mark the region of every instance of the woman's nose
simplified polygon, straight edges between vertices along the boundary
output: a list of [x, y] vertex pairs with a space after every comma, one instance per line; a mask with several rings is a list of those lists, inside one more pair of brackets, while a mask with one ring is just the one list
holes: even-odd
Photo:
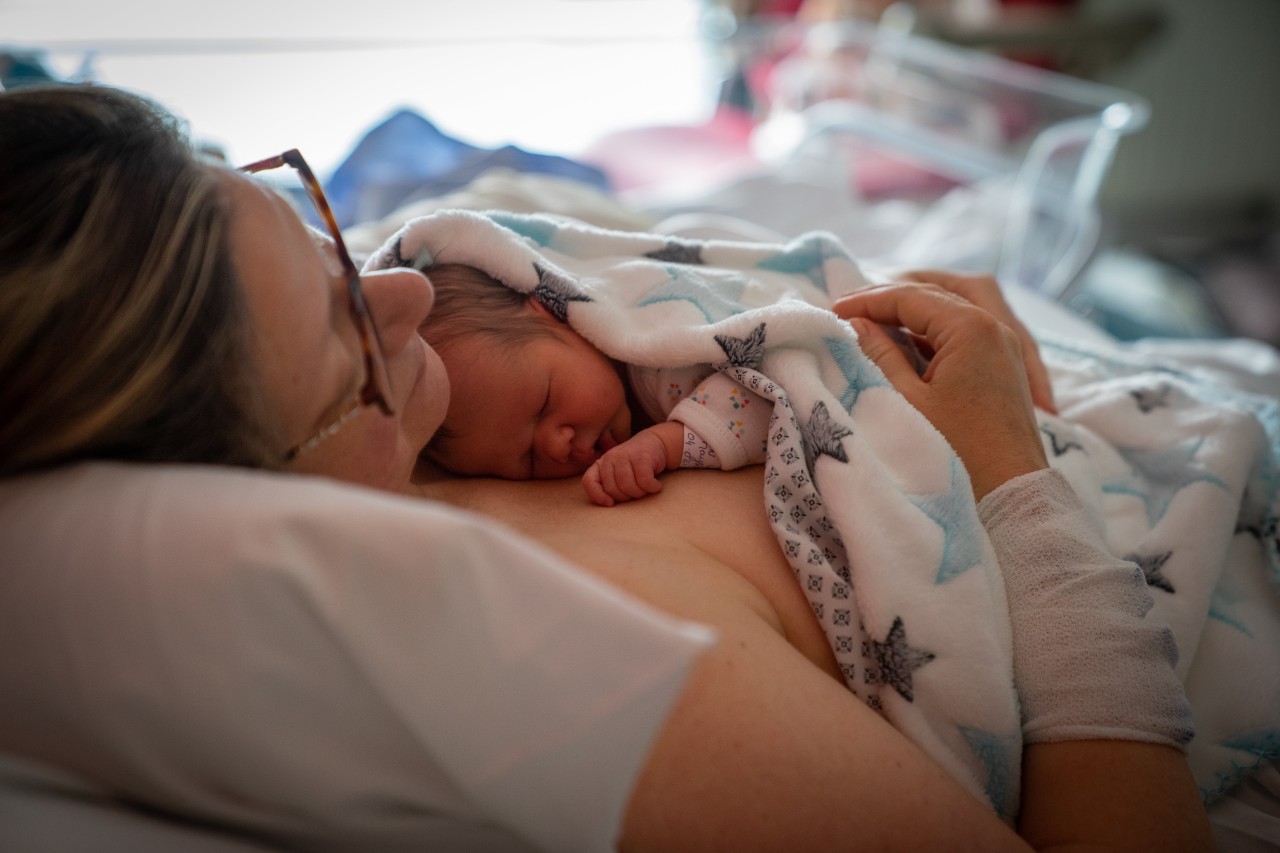
[[417, 336], [417, 329], [427, 317], [434, 302], [434, 291], [425, 275], [414, 269], [400, 268], [369, 272], [361, 274], [361, 287], [383, 347], [388, 354], [400, 351], [411, 338]]

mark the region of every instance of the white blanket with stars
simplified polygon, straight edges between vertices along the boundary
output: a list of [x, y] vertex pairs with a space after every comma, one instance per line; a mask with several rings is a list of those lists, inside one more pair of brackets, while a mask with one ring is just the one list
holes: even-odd
[[[765, 469], [764, 505], [781, 546], [831, 643], [851, 691], [889, 718], [959, 781], [1008, 820], [1017, 813], [1021, 743], [1004, 588], [991, 546], [977, 516], [967, 474], [941, 435], [889, 385], [877, 367], [862, 355], [851, 328], [826, 310], [832, 299], [866, 283], [855, 262], [833, 237], [813, 232], [785, 245], [688, 240], [607, 230], [539, 215], [446, 211], [411, 221], [368, 261], [367, 268], [461, 263], [479, 267], [514, 289], [531, 294], [613, 359], [654, 368], [708, 363], [774, 404]], [[1276, 602], [1276, 460], [1280, 421], [1259, 399], [1235, 396], [1205, 403], [1182, 388], [1186, 377], [1163, 370], [1153, 383], [1144, 368], [1063, 347], [1049, 347], [1062, 382], [1063, 418], [1046, 418], [1041, 428], [1051, 456], [1094, 510], [1117, 554], [1142, 564], [1158, 602], [1151, 618], [1168, 619], [1182, 648], [1181, 669], [1202, 734], [1193, 742], [1192, 761], [1207, 796], [1275, 753], [1280, 705], [1280, 607]], [[1247, 678], [1241, 666], [1220, 674], [1222, 661], [1256, 661], [1270, 669]]]
[[1280, 402], [1231, 387], [1226, 376], [1146, 354], [1121, 344], [1099, 346], [1041, 336], [1041, 351], [1051, 371], [1059, 416], [1041, 416], [1040, 427], [1052, 466], [1063, 472], [1103, 530], [1111, 553], [1139, 564], [1155, 602], [1147, 618], [1170, 625], [1179, 646], [1178, 674], [1187, 691], [1197, 732], [1187, 754], [1206, 805], [1263, 765], [1280, 757], [1280, 555], [1276, 516], [1280, 515]]

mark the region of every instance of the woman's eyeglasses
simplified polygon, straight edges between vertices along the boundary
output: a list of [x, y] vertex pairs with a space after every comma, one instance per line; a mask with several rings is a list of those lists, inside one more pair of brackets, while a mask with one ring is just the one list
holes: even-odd
[[287, 451], [284, 460], [289, 461], [328, 438], [356, 416], [365, 407], [376, 403], [385, 414], [394, 414], [390, 379], [382, 344], [362, 291], [359, 271], [350, 256], [330, 206], [316, 177], [297, 149], [241, 167], [241, 171], [252, 174], [288, 165], [296, 171], [307, 194], [332, 238], [336, 254], [346, 281], [352, 318], [359, 332], [363, 354], [365, 380], [361, 389], [337, 419], [323, 426], [310, 437]]

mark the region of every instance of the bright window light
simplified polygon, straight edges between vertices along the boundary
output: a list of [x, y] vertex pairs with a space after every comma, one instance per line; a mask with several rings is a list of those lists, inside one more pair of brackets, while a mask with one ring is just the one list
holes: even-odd
[[697, 31], [706, 0], [432, 0], [410, 4], [401, 0], [356, 0], [342, 7], [294, 0], [224, 0], [215, 4], [180, 4], [167, 0], [0, 0], [0, 49], [42, 50], [46, 63], [61, 77], [84, 76], [151, 95], [185, 117], [198, 137], [221, 146], [235, 162], [299, 146], [322, 174], [336, 166], [364, 132], [401, 106], [416, 111], [453, 136], [484, 148], [512, 144], [534, 151], [574, 156], [608, 131], [645, 125], [698, 123], [710, 117], [716, 93], [712, 58]]

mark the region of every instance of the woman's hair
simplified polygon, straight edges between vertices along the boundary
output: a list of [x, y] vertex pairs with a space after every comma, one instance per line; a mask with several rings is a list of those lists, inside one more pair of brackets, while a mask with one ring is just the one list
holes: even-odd
[[515, 352], [525, 343], [538, 337], [554, 337], [554, 325], [529, 309], [530, 296], [508, 287], [490, 275], [477, 268], [457, 263], [444, 263], [424, 269], [433, 286], [435, 299], [431, 312], [419, 330], [422, 337], [436, 350], [445, 350], [454, 342], [460, 339], [482, 336], [510, 346]]
[[121, 91], [92, 85], [28, 88], [0, 95], [0, 382], [0, 477], [86, 458], [269, 466], [276, 464], [265, 435], [260, 386], [254, 375], [247, 319], [229, 245], [230, 219], [216, 171], [198, 160], [179, 121], [154, 103]]

